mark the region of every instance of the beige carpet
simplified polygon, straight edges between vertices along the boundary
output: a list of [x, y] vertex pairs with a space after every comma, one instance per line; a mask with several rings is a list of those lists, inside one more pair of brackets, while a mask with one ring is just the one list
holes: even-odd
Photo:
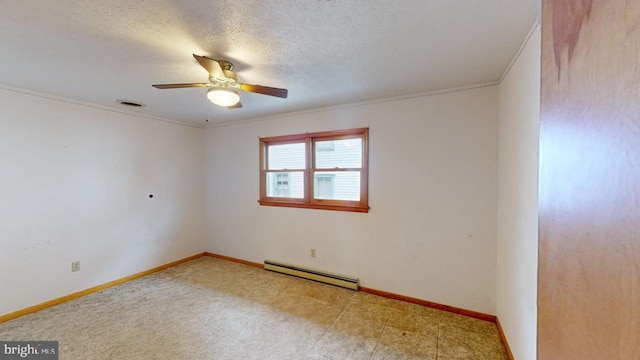
[[59, 340], [60, 359], [278, 359], [336, 360], [355, 359], [506, 359], [495, 324], [428, 308], [288, 276], [209, 257], [203, 257], [133, 281], [10, 321], [0, 324], [0, 340]]

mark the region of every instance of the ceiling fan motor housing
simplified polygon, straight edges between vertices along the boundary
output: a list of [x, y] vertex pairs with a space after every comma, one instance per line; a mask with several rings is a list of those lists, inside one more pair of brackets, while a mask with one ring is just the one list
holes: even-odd
[[209, 78], [210, 82], [216, 87], [229, 88], [240, 89], [239, 84], [239, 79], [238, 75], [234, 72], [230, 70], [223, 68], [223, 72], [225, 77], [224, 79], [217, 78], [212, 75]]

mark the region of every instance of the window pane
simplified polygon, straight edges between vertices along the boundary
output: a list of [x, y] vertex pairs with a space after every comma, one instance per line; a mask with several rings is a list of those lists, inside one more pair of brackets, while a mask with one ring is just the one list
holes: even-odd
[[314, 175], [314, 199], [336, 200], [360, 201], [360, 171], [342, 171], [340, 172], [316, 172]]
[[268, 146], [267, 152], [268, 152], [268, 170], [300, 169], [305, 169], [305, 143], [294, 143], [292, 144], [272, 145]]
[[266, 190], [268, 197], [301, 198], [304, 197], [304, 172], [270, 172], [266, 174]]
[[315, 141], [315, 152], [316, 168], [322, 169], [337, 168], [362, 168], [362, 138], [356, 138], [352, 139], [337, 140], [325, 141]]

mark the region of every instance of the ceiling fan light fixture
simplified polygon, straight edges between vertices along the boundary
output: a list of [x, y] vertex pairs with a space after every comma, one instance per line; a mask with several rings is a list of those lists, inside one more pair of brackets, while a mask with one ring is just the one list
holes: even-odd
[[213, 103], [217, 105], [226, 107], [236, 105], [240, 99], [238, 91], [234, 89], [226, 88], [221, 88], [211, 87], [207, 92], [207, 96], [209, 100]]

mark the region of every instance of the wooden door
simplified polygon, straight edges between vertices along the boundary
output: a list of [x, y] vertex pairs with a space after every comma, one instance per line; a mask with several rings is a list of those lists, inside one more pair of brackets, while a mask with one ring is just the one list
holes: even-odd
[[540, 222], [538, 316], [538, 359], [585, 360], [640, 359], [640, 0], [543, 0], [542, 21], [542, 64], [540, 154]]

